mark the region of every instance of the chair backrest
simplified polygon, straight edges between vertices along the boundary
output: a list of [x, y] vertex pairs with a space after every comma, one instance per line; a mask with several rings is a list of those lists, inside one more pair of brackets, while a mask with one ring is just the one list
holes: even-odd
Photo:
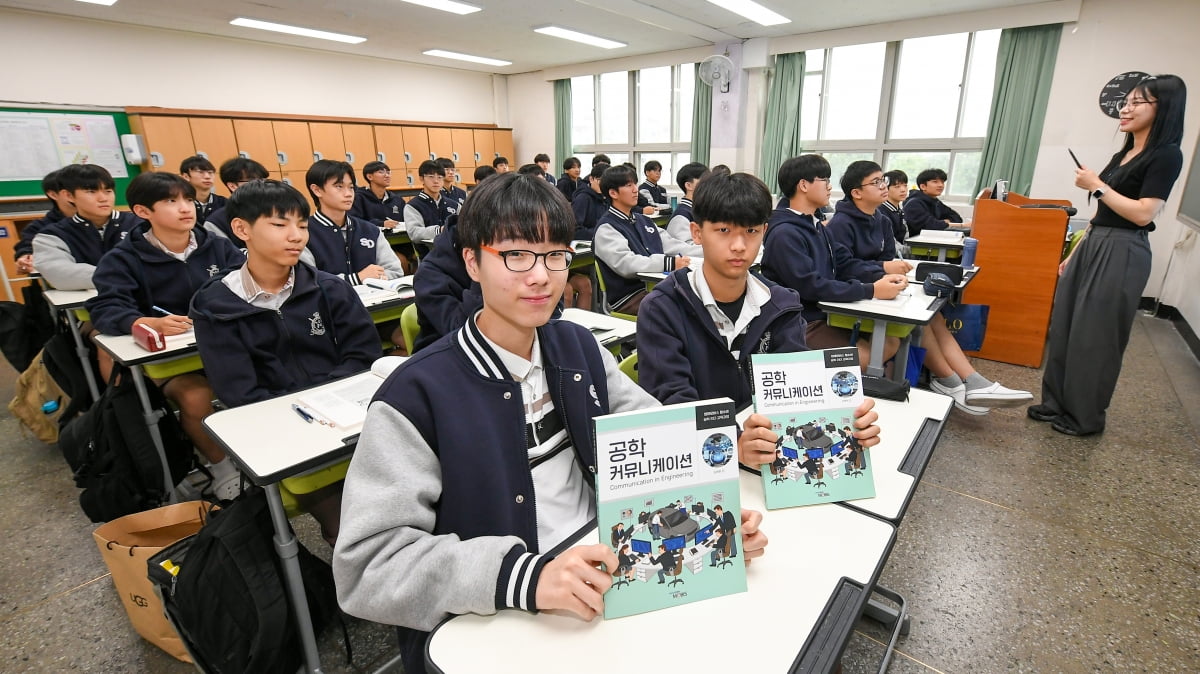
[[416, 303], [406, 306], [403, 310], [401, 316], [401, 329], [407, 352], [410, 356], [413, 352], [415, 340], [419, 331], [418, 312]]
[[638, 356], [636, 350], [634, 352], [619, 363], [619, 370], [631, 379], [634, 383], [638, 383]]
[[677, 562], [674, 570], [672, 574], [674, 576], [678, 576], [682, 573], [683, 563], [683, 555], [679, 554], [676, 558]]
[[595, 302], [599, 310], [598, 312], [631, 321], [636, 321], [636, 314], [631, 314], [618, 312], [614, 312], [610, 304], [606, 289], [606, 285], [603, 274], [601, 270], [598, 258], [593, 263], [599, 291]]

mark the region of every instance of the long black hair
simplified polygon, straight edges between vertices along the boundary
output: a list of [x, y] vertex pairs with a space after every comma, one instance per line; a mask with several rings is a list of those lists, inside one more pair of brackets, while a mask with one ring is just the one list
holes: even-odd
[[[1123, 168], [1127, 170], [1149, 158], [1158, 147], [1166, 145], [1178, 145], [1182, 143], [1186, 98], [1186, 86], [1182, 79], [1175, 75], [1165, 74], [1143, 78], [1130, 93], [1129, 97], [1139, 94], [1148, 101], [1152, 101], [1156, 107], [1155, 114], [1145, 145], [1139, 155]], [[1106, 172], [1118, 166], [1134, 145], [1134, 134], [1127, 133], [1122, 148], [1113, 156], [1105, 170]]]

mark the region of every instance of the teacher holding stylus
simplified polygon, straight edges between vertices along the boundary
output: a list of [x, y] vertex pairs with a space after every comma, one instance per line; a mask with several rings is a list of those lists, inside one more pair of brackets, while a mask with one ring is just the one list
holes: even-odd
[[1120, 110], [1119, 131], [1126, 133], [1123, 146], [1098, 174], [1082, 164], [1075, 172], [1075, 184], [1099, 202], [1086, 234], [1061, 266], [1050, 325], [1048, 355], [1042, 385], [1042, 402], [1027, 409], [1029, 418], [1050, 423], [1055, 431], [1074, 436], [1092, 435], [1104, 431], [1107, 409], [1116, 386], [1140, 297], [1149, 277], [1152, 257], [1147, 234], [1155, 229], [1153, 218], [1160, 212], [1182, 168], [1181, 148], [1186, 94], [1185, 83], [1174, 74], [1144, 77], [1127, 96]]

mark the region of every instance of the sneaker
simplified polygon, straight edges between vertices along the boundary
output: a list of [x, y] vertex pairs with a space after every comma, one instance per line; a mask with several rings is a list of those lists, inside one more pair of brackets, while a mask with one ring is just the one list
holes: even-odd
[[1043, 403], [1031, 406], [1027, 410], [1027, 416], [1030, 418], [1040, 422], [1051, 422], [1057, 419], [1061, 414]]
[[236, 498], [242, 493], [241, 481], [241, 477], [239, 473], [235, 471], [232, 475], [228, 475], [222, 478], [215, 479], [213, 483], [207, 491], [214, 497], [221, 501], [228, 501]]
[[966, 391], [966, 402], [975, 405], [982, 405], [990, 407], [1001, 407], [1020, 406], [1033, 399], [1031, 392], [1010, 389], [997, 382], [993, 382], [990, 386]]
[[971, 406], [966, 403], [966, 389], [965, 384], [960, 384], [952, 388], [942, 384], [935, 378], [930, 378], [930, 387], [934, 392], [949, 396], [954, 400], [954, 406], [965, 413], [977, 416], [981, 416], [987, 414], [990, 410], [986, 407]]

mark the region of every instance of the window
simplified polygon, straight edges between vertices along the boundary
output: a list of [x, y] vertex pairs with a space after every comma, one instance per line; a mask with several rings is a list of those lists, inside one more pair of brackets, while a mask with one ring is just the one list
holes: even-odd
[[572, 78], [572, 126], [573, 154], [580, 159], [586, 175], [594, 155], [601, 153], [608, 155], [615, 165], [630, 161], [636, 166], [640, 181], [644, 178], [642, 168], [647, 161], [656, 160], [664, 166], [661, 184], [672, 187], [676, 170], [690, 161], [690, 149], [695, 81], [694, 64], [677, 65]]
[[943, 168], [950, 176], [947, 198], [965, 201], [975, 187], [991, 103], [1000, 30], [991, 30], [808, 51], [801, 109], [801, 137], [806, 151], [822, 153], [831, 163], [835, 188], [842, 171], [852, 161], [871, 158], [888, 170], [903, 169], [912, 179], [925, 168]]

